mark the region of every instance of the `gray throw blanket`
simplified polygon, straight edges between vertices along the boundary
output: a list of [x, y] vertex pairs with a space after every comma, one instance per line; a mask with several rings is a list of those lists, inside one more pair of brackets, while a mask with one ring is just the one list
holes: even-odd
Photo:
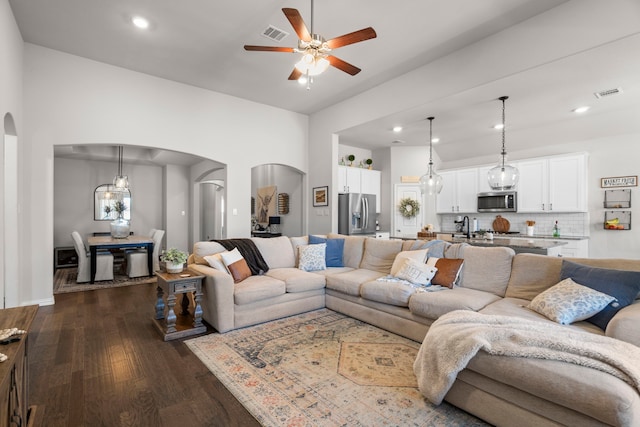
[[269, 270], [269, 267], [252, 240], [247, 238], [240, 238], [236, 239], [212, 240], [220, 244], [227, 250], [232, 250], [237, 247], [240, 253], [246, 261], [250, 270], [251, 270], [252, 275], [261, 275], [265, 273]]
[[414, 372], [417, 378], [420, 391], [434, 404], [440, 404], [453, 384], [457, 375], [480, 350], [494, 355], [554, 360], [589, 367], [612, 375], [626, 382], [636, 389], [640, 391], [640, 348], [620, 340], [574, 329], [548, 322], [531, 320], [509, 316], [487, 315], [465, 310], [458, 310], [446, 314], [432, 324], [421, 346], [414, 364]]

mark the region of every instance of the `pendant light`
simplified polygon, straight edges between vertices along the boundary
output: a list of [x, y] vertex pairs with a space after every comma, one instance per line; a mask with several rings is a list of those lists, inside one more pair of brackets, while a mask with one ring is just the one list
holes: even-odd
[[113, 184], [115, 187], [116, 191], [126, 190], [129, 188], [128, 177], [122, 173], [123, 157], [123, 147], [118, 145], [118, 174], [114, 177]]
[[420, 181], [421, 187], [422, 192], [431, 195], [439, 194], [441, 192], [443, 185], [443, 181], [442, 177], [435, 172], [433, 164], [432, 153], [432, 124], [435, 117], [429, 117], [428, 119], [430, 123], [429, 126], [429, 159], [428, 170], [426, 174], [420, 177]]
[[519, 172], [517, 168], [511, 165], [507, 164], [507, 154], [505, 144], [505, 132], [506, 128], [505, 121], [505, 102], [508, 98], [508, 96], [503, 96], [498, 98], [502, 103], [502, 148], [500, 160], [496, 166], [489, 170], [488, 175], [488, 182], [490, 187], [494, 190], [511, 190], [515, 189], [519, 178]]

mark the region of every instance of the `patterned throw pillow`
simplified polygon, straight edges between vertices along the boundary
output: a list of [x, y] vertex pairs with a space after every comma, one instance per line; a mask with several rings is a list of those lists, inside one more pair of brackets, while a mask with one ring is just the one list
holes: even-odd
[[246, 261], [239, 252], [237, 248], [234, 248], [232, 251], [221, 253], [221, 256], [225, 265], [232, 276], [234, 280], [234, 283], [238, 283], [252, 275], [251, 270], [250, 270]]
[[437, 268], [428, 266], [422, 262], [415, 261], [414, 259], [409, 258], [405, 258], [403, 263], [395, 275], [395, 277], [408, 281], [416, 285], [420, 285], [425, 286], [429, 285], [432, 279], [437, 272]]
[[326, 249], [326, 243], [320, 243], [322, 244], [302, 245], [298, 247], [299, 253], [299, 264], [298, 268], [305, 271], [318, 271], [326, 269], [325, 257]]
[[436, 267], [437, 271], [430, 284], [451, 288], [455, 286], [459, 277], [464, 261], [463, 259], [429, 257], [427, 261], [427, 266]]
[[611, 302], [616, 299], [611, 296], [576, 283], [572, 279], [567, 278], [543, 292], [534, 298], [527, 307], [560, 324], [564, 325], [587, 319], [604, 309]]
[[422, 249], [422, 250], [400, 251], [396, 256], [391, 268], [390, 275], [397, 277], [397, 273], [404, 264], [405, 260], [410, 258], [420, 263], [424, 264], [427, 257], [428, 249]]

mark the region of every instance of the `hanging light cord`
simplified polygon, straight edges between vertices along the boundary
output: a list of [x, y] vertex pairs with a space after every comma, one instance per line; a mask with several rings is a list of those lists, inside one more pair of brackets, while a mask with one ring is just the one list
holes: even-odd
[[506, 126], [505, 121], [505, 102], [507, 98], [508, 100], [508, 96], [503, 96], [499, 98], [502, 102], [502, 153], [501, 151], [502, 158], [502, 168], [504, 171], [505, 165], [505, 158], [507, 154], [506, 150], [505, 141], [505, 130]]
[[432, 148], [432, 124], [434, 117], [429, 117], [428, 119], [430, 123], [429, 134], [430, 158], [429, 156], [429, 177], [432, 178], [433, 172]]

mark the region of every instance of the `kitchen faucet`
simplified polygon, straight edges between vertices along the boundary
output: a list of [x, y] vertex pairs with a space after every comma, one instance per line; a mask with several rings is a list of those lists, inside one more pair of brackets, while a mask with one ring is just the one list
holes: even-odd
[[463, 219], [462, 226], [463, 231], [464, 229], [465, 222], [467, 226], [466, 237], [468, 239], [470, 239], [471, 235], [470, 234], [470, 228], [469, 217], [465, 215]]

